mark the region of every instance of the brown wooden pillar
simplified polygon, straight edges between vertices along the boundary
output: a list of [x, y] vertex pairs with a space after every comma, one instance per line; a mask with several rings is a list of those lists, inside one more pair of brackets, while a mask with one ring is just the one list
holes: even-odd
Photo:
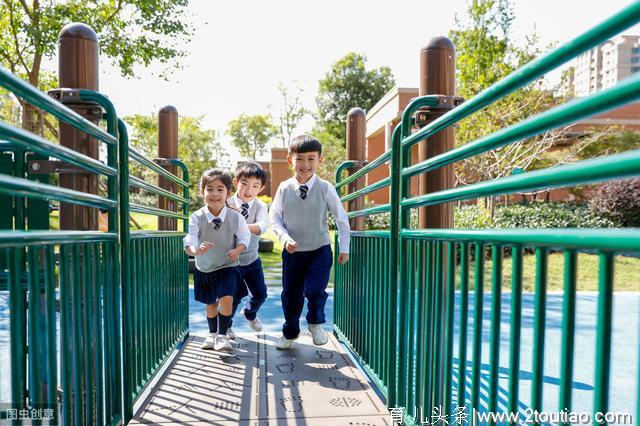
[[[61, 30], [58, 40], [58, 57], [59, 61], [58, 76], [60, 88], [99, 90], [99, 48], [97, 34], [88, 26], [81, 23], [72, 23], [67, 25]], [[60, 229], [98, 230], [98, 218], [97, 209], [60, 202]], [[97, 159], [99, 155], [99, 145], [96, 140], [70, 125], [60, 122], [59, 127], [59, 140], [61, 145]], [[60, 186], [76, 190], [80, 192], [97, 194], [98, 190], [98, 175], [82, 172], [60, 175]], [[100, 118], [101, 110], [95, 106], [78, 101], [77, 103], [65, 103], [70, 108], [87, 119], [97, 124]]]
[[[173, 159], [178, 157], [178, 114], [176, 108], [172, 106], [166, 106], [159, 110], [158, 121], [158, 156], [161, 158]], [[162, 217], [158, 216], [158, 230], [177, 230], [177, 220], [172, 218]], [[177, 202], [164, 197], [158, 197], [158, 207], [165, 210], [173, 211], [177, 211]], [[173, 193], [176, 193], [176, 184], [161, 176], [159, 178], [159, 186]], [[177, 172], [177, 166], [163, 166], [166, 170], [175, 175]]]
[[[366, 125], [366, 113], [360, 108], [353, 108], [347, 113], [346, 126], [346, 159], [361, 162], [365, 161]], [[359, 198], [348, 203], [348, 211], [356, 211], [364, 208], [364, 197]], [[364, 230], [364, 217], [350, 218], [350, 225], [352, 230]], [[362, 177], [349, 185], [349, 194], [364, 187], [364, 178]], [[352, 175], [362, 167], [350, 168], [347, 174]]]
[[[455, 92], [455, 49], [451, 40], [443, 36], [432, 38], [426, 46], [421, 49], [420, 56], [420, 79], [419, 96], [436, 95], [453, 96]], [[453, 228], [453, 207], [451, 203], [419, 208], [419, 228]], [[418, 156], [420, 162], [448, 151], [454, 148], [454, 129], [450, 127], [419, 143]], [[454, 187], [454, 173], [453, 164], [445, 167], [419, 176], [419, 195], [430, 193]]]

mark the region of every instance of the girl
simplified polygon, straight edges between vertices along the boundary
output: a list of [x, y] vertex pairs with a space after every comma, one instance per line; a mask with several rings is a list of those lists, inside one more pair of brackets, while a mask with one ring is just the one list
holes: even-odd
[[231, 175], [218, 169], [211, 169], [204, 172], [200, 180], [200, 190], [205, 205], [191, 215], [188, 234], [184, 239], [185, 252], [189, 255], [195, 256], [196, 268], [194, 275], [194, 291], [196, 300], [206, 304], [206, 315], [210, 332], [201, 349], [230, 350], [231, 346], [226, 334], [231, 316], [234, 290], [239, 281], [238, 257], [250, 243], [250, 232], [243, 216], [237, 211], [228, 207], [226, 203], [232, 187], [232, 179]]

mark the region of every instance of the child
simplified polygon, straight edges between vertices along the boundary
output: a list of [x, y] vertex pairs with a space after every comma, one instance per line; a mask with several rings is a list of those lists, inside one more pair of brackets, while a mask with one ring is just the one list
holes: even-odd
[[210, 333], [202, 345], [202, 349], [230, 350], [231, 346], [226, 335], [231, 317], [232, 303], [236, 285], [239, 280], [238, 258], [249, 244], [250, 234], [245, 220], [239, 212], [227, 207], [226, 202], [231, 190], [232, 178], [229, 174], [217, 169], [211, 169], [204, 172], [200, 181], [200, 188], [205, 206], [193, 213], [190, 218], [189, 231], [183, 240], [186, 253], [196, 257], [196, 270], [194, 274], [194, 292], [196, 300], [206, 304], [206, 315]]
[[324, 345], [329, 340], [321, 325], [325, 322], [324, 308], [328, 296], [325, 290], [328, 284], [332, 262], [331, 242], [327, 222], [327, 210], [335, 216], [339, 233], [339, 249], [338, 262], [343, 264], [348, 261], [350, 229], [348, 219], [335, 188], [328, 182], [318, 177], [315, 173], [322, 160], [322, 146], [318, 140], [306, 135], [302, 135], [293, 139], [289, 147], [288, 163], [294, 170], [295, 176], [281, 183], [274, 198], [270, 213], [273, 230], [285, 246], [282, 253], [283, 265], [283, 289], [281, 297], [285, 320], [283, 327], [283, 334], [276, 343], [277, 349], [289, 349], [300, 333], [299, 318], [302, 312], [305, 296], [308, 302], [307, 324], [315, 345]]
[[267, 289], [262, 268], [262, 264], [258, 254], [259, 236], [268, 229], [268, 210], [267, 205], [255, 197], [264, 189], [267, 179], [267, 175], [264, 169], [255, 161], [248, 161], [241, 164], [236, 171], [236, 177], [233, 182], [237, 189], [236, 193], [230, 200], [232, 205], [239, 210], [247, 222], [251, 237], [247, 250], [240, 255], [239, 262], [240, 278], [233, 301], [232, 318], [227, 331], [227, 336], [233, 339], [236, 337], [232, 330], [233, 317], [242, 299], [250, 293], [250, 297], [241, 313], [248, 322], [249, 327], [256, 332], [262, 331], [262, 325], [257, 316], [257, 311], [267, 298]]

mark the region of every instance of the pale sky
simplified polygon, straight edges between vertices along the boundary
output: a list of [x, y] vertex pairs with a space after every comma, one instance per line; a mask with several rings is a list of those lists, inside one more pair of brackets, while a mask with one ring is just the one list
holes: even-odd
[[[295, 79], [303, 88], [305, 106], [314, 111], [317, 82], [330, 68], [334, 62], [350, 51], [362, 53], [368, 57], [367, 67], [389, 66], [400, 87], [417, 87], [419, 50], [433, 36], [446, 35], [453, 26], [456, 13], [463, 18], [467, 2], [462, 0], [355, 1], [335, 0], [311, 1], [304, 0], [262, 1], [251, 0], [235, 1], [191, 0], [190, 10], [196, 31], [191, 43], [185, 47], [189, 54], [183, 61], [184, 69], [175, 72], [165, 81], [153, 76], [152, 72], [161, 69], [161, 64], [153, 64], [149, 69], [139, 69], [139, 79], [125, 79], [105, 60], [101, 65], [100, 90], [113, 100], [121, 116], [137, 113], [149, 114], [168, 104], [175, 106], [181, 115], [204, 115], [204, 125], [223, 134], [227, 127], [227, 122], [241, 114], [266, 114], [270, 105], [279, 106], [278, 81], [290, 84]], [[519, 41], [534, 29], [541, 35], [543, 44], [568, 41], [629, 4], [630, 0], [516, 0], [515, 7], [514, 37]], [[307, 119], [298, 131], [309, 130], [313, 120]], [[637, 26], [622, 33], [640, 34]]]

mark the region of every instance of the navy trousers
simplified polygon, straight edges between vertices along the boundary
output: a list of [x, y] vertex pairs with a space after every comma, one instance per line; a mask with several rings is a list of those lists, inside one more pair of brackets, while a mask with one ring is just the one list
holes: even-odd
[[324, 310], [328, 295], [325, 290], [328, 284], [332, 262], [332, 255], [331, 246], [327, 245], [312, 251], [289, 253], [284, 249], [282, 253], [283, 265], [283, 289], [281, 298], [285, 321], [283, 328], [283, 335], [288, 339], [296, 338], [300, 332], [299, 320], [304, 306], [304, 299], [307, 299], [307, 311], [306, 319], [308, 324], [321, 324], [326, 322]]
[[[265, 282], [261, 260], [259, 257], [257, 260], [250, 264], [245, 266], [239, 266], [240, 278], [237, 285], [233, 300], [233, 306], [231, 316], [232, 319], [240, 303], [245, 296], [250, 295], [249, 299], [244, 306], [244, 314], [246, 319], [251, 320], [255, 319], [259, 308], [263, 304], [267, 297], [267, 288]], [[233, 319], [228, 326], [231, 327]]]

